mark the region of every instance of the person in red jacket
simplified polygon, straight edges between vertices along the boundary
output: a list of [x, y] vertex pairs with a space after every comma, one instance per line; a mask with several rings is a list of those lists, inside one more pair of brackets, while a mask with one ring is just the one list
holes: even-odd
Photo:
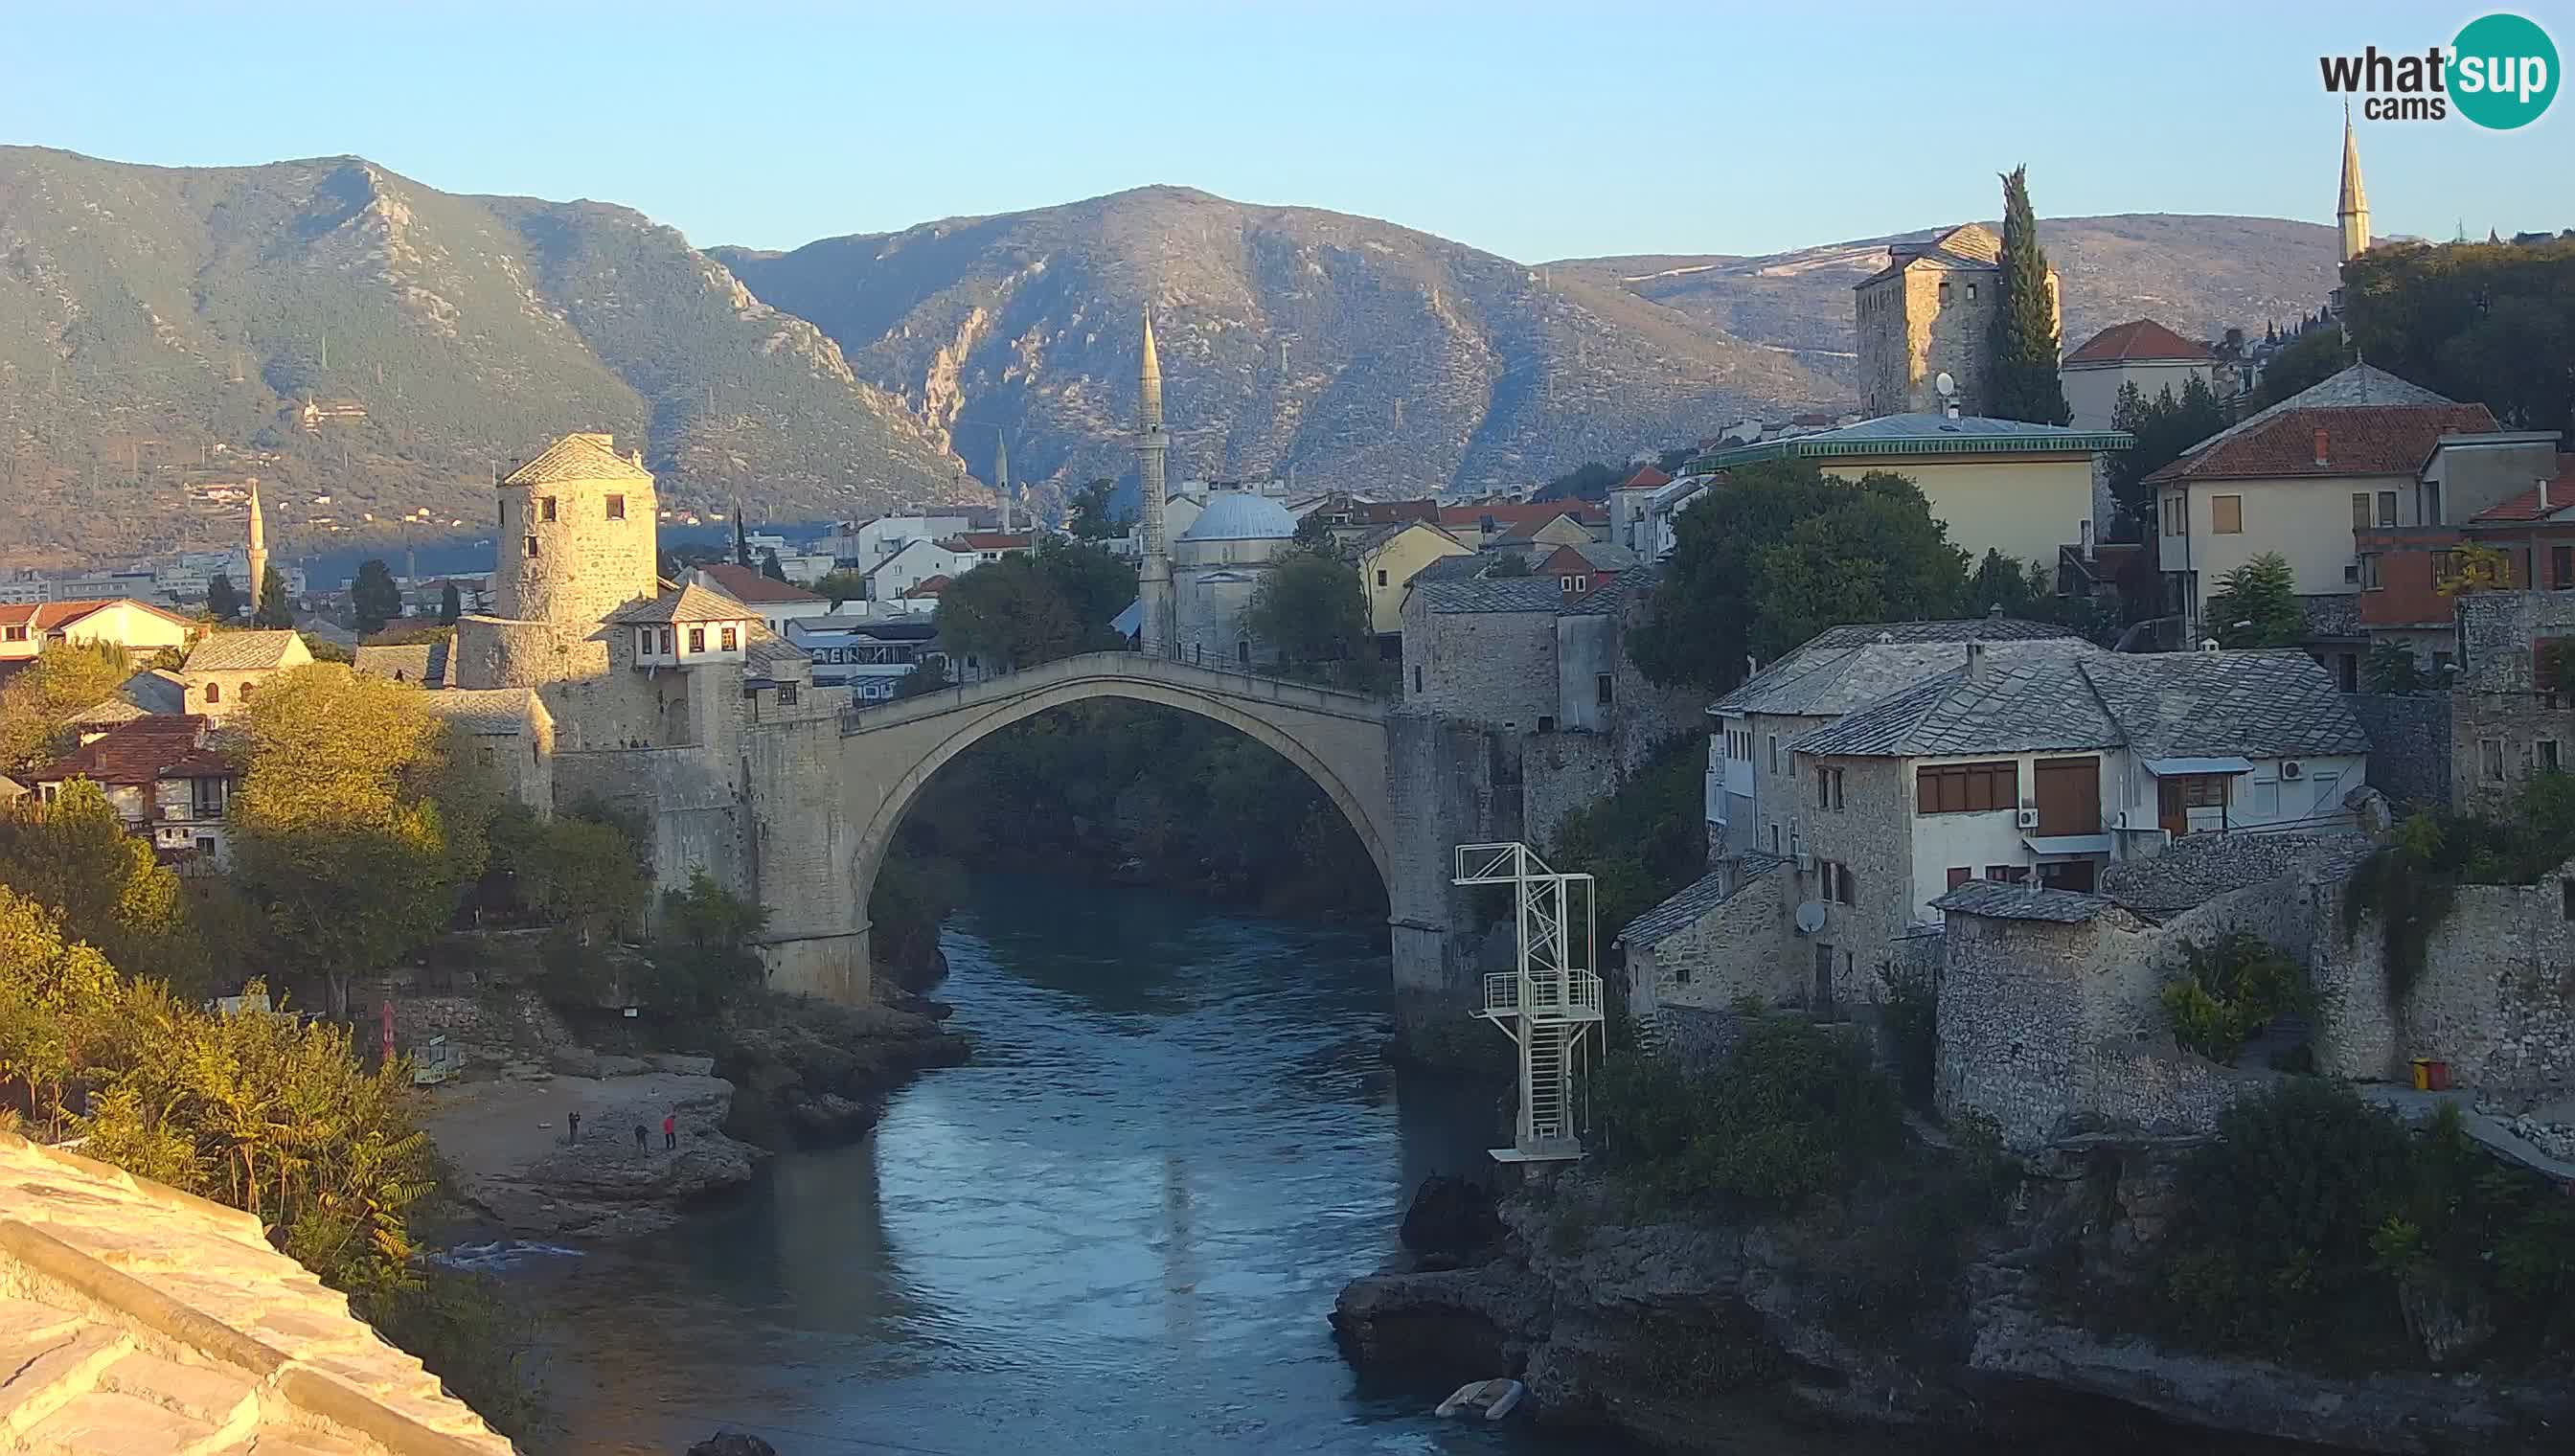
[[676, 1112], [668, 1112], [663, 1120], [662, 1127], [665, 1139], [666, 1150], [676, 1150]]

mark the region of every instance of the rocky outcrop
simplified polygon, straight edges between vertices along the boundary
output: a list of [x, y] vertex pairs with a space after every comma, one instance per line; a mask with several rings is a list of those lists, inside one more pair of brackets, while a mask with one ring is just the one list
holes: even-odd
[[686, 1456], [777, 1456], [776, 1448], [759, 1437], [737, 1432], [722, 1432], [717, 1435], [690, 1447]]
[[875, 1125], [891, 1092], [923, 1068], [960, 1064], [971, 1054], [972, 1041], [940, 1026], [947, 1008], [885, 987], [905, 1003], [850, 1007], [801, 998], [777, 998], [736, 1011], [718, 1037], [716, 1065], [742, 1089], [725, 1124], [732, 1135], [772, 1149], [804, 1146], [857, 1136]]
[[[459, 1200], [513, 1233], [542, 1238], [629, 1236], [669, 1225], [680, 1206], [750, 1179], [763, 1151], [724, 1132], [736, 1095], [733, 1084], [719, 1077], [648, 1071], [604, 1078], [566, 1076], [460, 1084], [435, 1089], [424, 1108], [423, 1125], [456, 1171]], [[666, 1146], [664, 1118], [674, 1119], [676, 1147]], [[569, 1122], [579, 1113], [580, 1136], [571, 1137]]]

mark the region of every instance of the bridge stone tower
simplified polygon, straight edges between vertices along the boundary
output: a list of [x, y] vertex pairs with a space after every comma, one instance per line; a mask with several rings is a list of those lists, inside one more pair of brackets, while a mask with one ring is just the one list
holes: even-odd
[[1140, 393], [1140, 431], [1138, 447], [1144, 540], [1139, 586], [1142, 614], [1140, 648], [1147, 654], [1166, 658], [1177, 655], [1171, 564], [1165, 522], [1167, 454], [1170, 441], [1165, 429], [1162, 378], [1149, 312], [1144, 323]]

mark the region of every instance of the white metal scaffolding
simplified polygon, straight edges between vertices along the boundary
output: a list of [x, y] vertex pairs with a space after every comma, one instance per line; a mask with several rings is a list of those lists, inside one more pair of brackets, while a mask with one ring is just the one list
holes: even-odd
[[[1570, 1160], [1584, 1155], [1579, 1138], [1585, 1118], [1576, 1100], [1595, 1032], [1605, 1035], [1598, 965], [1592, 876], [1552, 872], [1524, 843], [1511, 842], [1458, 845], [1453, 883], [1462, 886], [1495, 884], [1512, 886], [1518, 953], [1516, 970], [1484, 975], [1480, 1017], [1500, 1026], [1518, 1045], [1520, 1100], [1513, 1147], [1490, 1149], [1497, 1162]], [[1574, 887], [1579, 885], [1579, 941], [1573, 919]]]

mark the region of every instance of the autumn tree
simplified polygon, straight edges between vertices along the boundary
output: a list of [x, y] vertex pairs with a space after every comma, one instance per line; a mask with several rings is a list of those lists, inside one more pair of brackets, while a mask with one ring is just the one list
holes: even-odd
[[47, 646], [28, 667], [0, 688], [0, 770], [31, 768], [69, 746], [66, 726], [71, 718], [114, 696], [133, 671], [131, 658], [122, 647], [101, 643], [59, 643]]
[[59, 916], [65, 934], [100, 948], [119, 964], [167, 973], [184, 922], [178, 874], [159, 862], [148, 839], [134, 834], [98, 784], [75, 778], [49, 802], [31, 796], [0, 807], [0, 882]]
[[2000, 258], [2000, 316], [1991, 336], [1992, 357], [1989, 366], [1990, 412], [1996, 418], [2060, 427], [2072, 417], [2058, 375], [2060, 341], [2055, 300], [2028, 193], [2025, 166], [2003, 175], [2004, 211]]

